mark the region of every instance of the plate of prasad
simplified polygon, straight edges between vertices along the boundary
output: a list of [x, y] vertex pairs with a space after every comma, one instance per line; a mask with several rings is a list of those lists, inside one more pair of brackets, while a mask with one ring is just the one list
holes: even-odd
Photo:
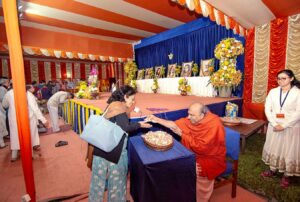
[[231, 126], [236, 126], [241, 124], [241, 120], [237, 117], [221, 117], [221, 119], [224, 125]]
[[161, 131], [149, 131], [148, 133], [141, 135], [142, 138], [146, 146], [150, 148], [151, 149], [158, 151], [165, 151], [170, 149], [173, 147], [174, 141], [172, 135], [168, 134], [167, 132]]

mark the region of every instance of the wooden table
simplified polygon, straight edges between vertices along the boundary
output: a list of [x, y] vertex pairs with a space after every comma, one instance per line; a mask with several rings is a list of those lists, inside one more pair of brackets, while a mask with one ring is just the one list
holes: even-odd
[[266, 123], [265, 121], [261, 120], [256, 120], [254, 123], [250, 124], [248, 124], [242, 123], [236, 126], [231, 126], [225, 125], [225, 126], [234, 130], [240, 133], [240, 136], [242, 140], [242, 153], [244, 153], [246, 142], [246, 138], [254, 134], [260, 130], [262, 134], [263, 132], [264, 134], [264, 127]]

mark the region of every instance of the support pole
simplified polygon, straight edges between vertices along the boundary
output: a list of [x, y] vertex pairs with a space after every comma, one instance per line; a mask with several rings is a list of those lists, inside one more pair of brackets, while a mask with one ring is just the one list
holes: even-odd
[[17, 7], [15, 0], [2, 0], [2, 5], [3, 9], [6, 32], [8, 42], [12, 76], [14, 95], [17, 122], [19, 139], [21, 152], [22, 164], [26, 188], [27, 193], [30, 195], [32, 202], [36, 202], [36, 197], [32, 161], [32, 151], [30, 131], [28, 113], [28, 109], [25, 82], [24, 67], [22, 51], [18, 18]]

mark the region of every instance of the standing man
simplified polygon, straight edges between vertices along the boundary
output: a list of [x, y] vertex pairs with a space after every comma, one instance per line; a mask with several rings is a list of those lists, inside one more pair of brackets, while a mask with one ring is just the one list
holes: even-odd
[[197, 202], [205, 202], [209, 200], [213, 191], [214, 183], [214, 179], [223, 172], [226, 170], [226, 163], [225, 130], [221, 120], [218, 116], [210, 112], [205, 105], [198, 103], [194, 103], [189, 108], [188, 113], [188, 117], [180, 119], [174, 122], [158, 118], [152, 115], [147, 118], [148, 120], [162, 125], [170, 129], [182, 138], [181, 141], [184, 146], [196, 154], [196, 167], [197, 177], [196, 192]]
[[6, 118], [7, 118], [6, 114], [6, 110], [2, 107], [2, 103], [4, 96], [7, 92], [7, 90], [9, 86], [9, 79], [4, 77], [3, 76], [0, 80], [0, 149], [5, 147], [7, 146], [4, 142], [4, 141], [3, 137], [8, 135], [8, 133], [6, 123]]
[[47, 103], [47, 107], [49, 112], [50, 117], [52, 126], [52, 131], [55, 132], [59, 132], [60, 130], [58, 122], [59, 117], [58, 116], [58, 106], [66, 102], [70, 99], [72, 99], [74, 98], [74, 94], [67, 92], [63, 91], [59, 91], [50, 97], [50, 98]]
[[40, 110], [36, 100], [38, 99], [33, 95], [34, 91], [34, 86], [30, 85], [28, 85], [26, 86], [27, 94], [28, 108], [30, 124], [31, 141], [33, 149], [35, 150], [39, 150], [40, 148], [40, 140], [38, 130], [38, 123], [39, 119], [47, 128], [48, 124], [48, 123], [46, 119]]

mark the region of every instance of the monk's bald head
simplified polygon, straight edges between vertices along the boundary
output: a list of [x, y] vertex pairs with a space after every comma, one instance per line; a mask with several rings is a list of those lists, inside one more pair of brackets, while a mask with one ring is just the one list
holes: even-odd
[[204, 105], [200, 103], [194, 103], [190, 105], [189, 109], [199, 115], [201, 114], [202, 110], [202, 109]]
[[188, 112], [188, 117], [190, 120], [192, 124], [196, 124], [199, 123], [204, 116], [207, 112], [208, 110], [206, 106], [200, 103], [194, 103], [190, 105]]

